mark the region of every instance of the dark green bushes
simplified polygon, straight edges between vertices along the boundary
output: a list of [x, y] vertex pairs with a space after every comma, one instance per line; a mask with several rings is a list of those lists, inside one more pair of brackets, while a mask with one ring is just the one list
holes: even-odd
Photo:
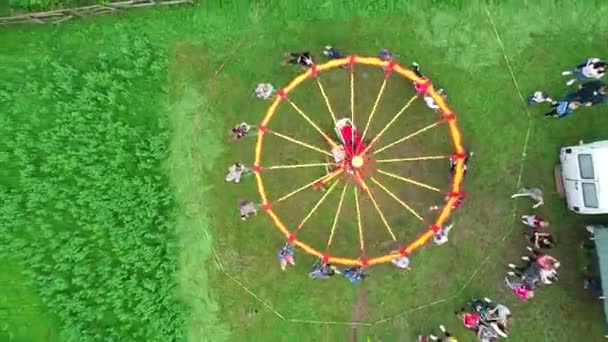
[[161, 162], [165, 159], [168, 133], [158, 98], [147, 94], [157, 94], [159, 85], [165, 83], [166, 59], [155, 54], [156, 47], [143, 38], [124, 37], [123, 44], [77, 64], [55, 60], [43, 60], [26, 66], [14, 82], [1, 84], [0, 93], [1, 129], [0, 158], [3, 168], [0, 184], [0, 251], [10, 253], [23, 261], [26, 273], [37, 288], [47, 308], [61, 319], [64, 339], [81, 341], [174, 340], [182, 337], [185, 308], [176, 301], [174, 274], [177, 267], [177, 248], [173, 228], [175, 212], [171, 189], [160, 169]]
[[62, 8], [66, 8], [83, 5], [89, 5], [103, 2], [96, 0], [8, 0], [9, 7], [17, 9], [44, 10], [49, 9]]

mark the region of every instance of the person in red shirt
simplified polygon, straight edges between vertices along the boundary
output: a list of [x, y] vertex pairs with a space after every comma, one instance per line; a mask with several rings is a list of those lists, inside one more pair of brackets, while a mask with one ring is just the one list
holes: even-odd
[[532, 228], [537, 229], [548, 227], [550, 224], [546, 221], [537, 215], [522, 215], [521, 218], [521, 222], [525, 225]]
[[477, 313], [468, 313], [463, 307], [460, 312], [456, 312], [456, 314], [462, 321], [464, 326], [468, 329], [476, 331], [478, 328], [480, 324], [481, 320], [481, 316]]
[[519, 282], [512, 282], [508, 276], [504, 278], [505, 285], [519, 298], [523, 300], [527, 300], [534, 297], [534, 291], [532, 287], [526, 284]]
[[547, 270], [556, 269], [560, 267], [560, 262], [555, 258], [549, 255], [540, 252], [532, 248], [528, 247], [526, 248], [533, 253], [533, 256], [523, 256], [522, 259], [528, 261], [536, 263], [540, 267]]

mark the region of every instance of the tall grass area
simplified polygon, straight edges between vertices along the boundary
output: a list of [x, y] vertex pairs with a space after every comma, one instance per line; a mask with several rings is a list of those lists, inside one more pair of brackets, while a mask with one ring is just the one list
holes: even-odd
[[[167, 158], [168, 120], [162, 113], [162, 90], [157, 86], [166, 82], [167, 59], [148, 38], [122, 35], [107, 45], [89, 46], [90, 59], [80, 60], [78, 56], [63, 57], [55, 53], [12, 64], [14, 68], [0, 90], [2, 106], [2, 159], [0, 232], [3, 256], [14, 262], [15, 267], [23, 266], [23, 273], [32, 284], [47, 310], [59, 322], [60, 340], [178, 340], [184, 335], [185, 309], [176, 298], [177, 243], [174, 230], [176, 211], [173, 191], [159, 165]], [[13, 327], [33, 322], [14, 321], [7, 317]]]
[[[513, 341], [548, 341], [597, 340], [603, 332], [599, 304], [582, 292], [577, 255], [579, 219], [565, 213], [561, 200], [551, 196], [544, 211], [560, 244], [554, 253], [564, 261], [559, 284], [540, 290], [532, 303], [517, 303], [501, 284], [504, 264], [519, 257], [524, 246], [518, 228], [501, 240], [512, 226], [513, 207], [507, 196], [515, 190], [528, 120], [482, 2], [460, 1], [203, 1], [193, 8], [151, 9], [45, 27], [15, 27], [2, 30], [0, 108], [0, 340], [31, 341], [173, 341], [341, 341], [345, 340], [408, 341], [444, 322], [465, 340], [473, 336], [459, 328], [453, 313], [469, 295], [492, 297], [508, 304], [515, 313]], [[316, 53], [327, 43], [350, 52], [371, 55], [386, 47], [397, 51], [403, 65], [415, 59], [437, 84], [447, 89], [467, 145], [477, 152], [465, 184], [471, 196], [459, 214], [448, 246], [424, 249], [412, 257], [414, 272], [403, 275], [386, 265], [370, 270], [371, 277], [358, 288], [340, 279], [309, 285], [306, 273], [314, 260], [297, 251], [298, 268], [284, 274], [276, 269], [275, 252], [284, 241], [263, 215], [243, 226], [234, 208], [238, 197], [257, 199], [255, 185], [248, 179], [235, 187], [223, 184], [224, 169], [236, 160], [251, 162], [253, 140], [225, 146], [225, 133], [231, 125], [244, 120], [257, 124], [267, 104], [251, 98], [251, 89], [261, 81], [280, 86], [296, 74], [280, 65], [282, 51], [306, 49]], [[525, 1], [488, 1], [490, 10], [523, 93], [541, 88], [558, 95], [566, 91], [559, 73], [589, 55], [607, 56], [608, 6], [605, 2]], [[584, 109], [565, 120], [549, 121], [540, 118], [541, 109], [531, 108], [532, 130], [523, 177], [525, 183], [550, 189], [556, 147], [583, 139], [605, 139], [606, 107]], [[289, 319], [378, 321], [408, 311], [382, 324], [359, 327], [357, 331], [346, 325], [297, 323], [280, 318], [239, 285], [243, 285]], [[359, 318], [352, 314], [364, 292], [367, 302]], [[417, 306], [454, 295], [458, 298], [413, 311]], [[327, 93], [349, 96], [337, 82]], [[293, 184], [286, 179], [275, 186], [289, 190]], [[537, 318], [551, 315], [539, 330]], [[489, 253], [491, 257], [484, 267], [476, 269]], [[529, 208], [521, 205], [516, 213], [525, 214]], [[281, 152], [278, 145], [265, 153]]]

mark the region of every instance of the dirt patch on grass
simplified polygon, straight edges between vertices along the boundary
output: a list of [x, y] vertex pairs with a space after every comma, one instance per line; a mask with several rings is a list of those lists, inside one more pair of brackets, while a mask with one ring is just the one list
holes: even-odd
[[[366, 289], [362, 288], [359, 293], [357, 301], [351, 313], [351, 322], [360, 322], [365, 317], [366, 313], [367, 301], [368, 293]], [[356, 342], [358, 341], [358, 325], [353, 325], [349, 327], [348, 337], [349, 335], [349, 341]]]

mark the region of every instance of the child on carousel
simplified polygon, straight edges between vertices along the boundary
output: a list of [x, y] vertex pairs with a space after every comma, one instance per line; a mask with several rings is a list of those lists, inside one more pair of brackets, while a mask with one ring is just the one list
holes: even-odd
[[357, 285], [368, 276], [363, 272], [363, 270], [361, 266], [352, 266], [352, 267], [342, 270], [341, 274], [349, 280], [352, 284]]
[[294, 266], [296, 265], [294, 257], [294, 249], [292, 245], [288, 243], [285, 246], [280, 249], [277, 255], [277, 259], [278, 259], [280, 264], [281, 270], [285, 271], [288, 266]]
[[340, 271], [334, 266], [330, 264], [321, 261], [317, 261], [313, 266], [312, 270], [309, 274], [309, 277], [314, 280], [321, 279], [326, 279], [336, 274], [340, 274]]

